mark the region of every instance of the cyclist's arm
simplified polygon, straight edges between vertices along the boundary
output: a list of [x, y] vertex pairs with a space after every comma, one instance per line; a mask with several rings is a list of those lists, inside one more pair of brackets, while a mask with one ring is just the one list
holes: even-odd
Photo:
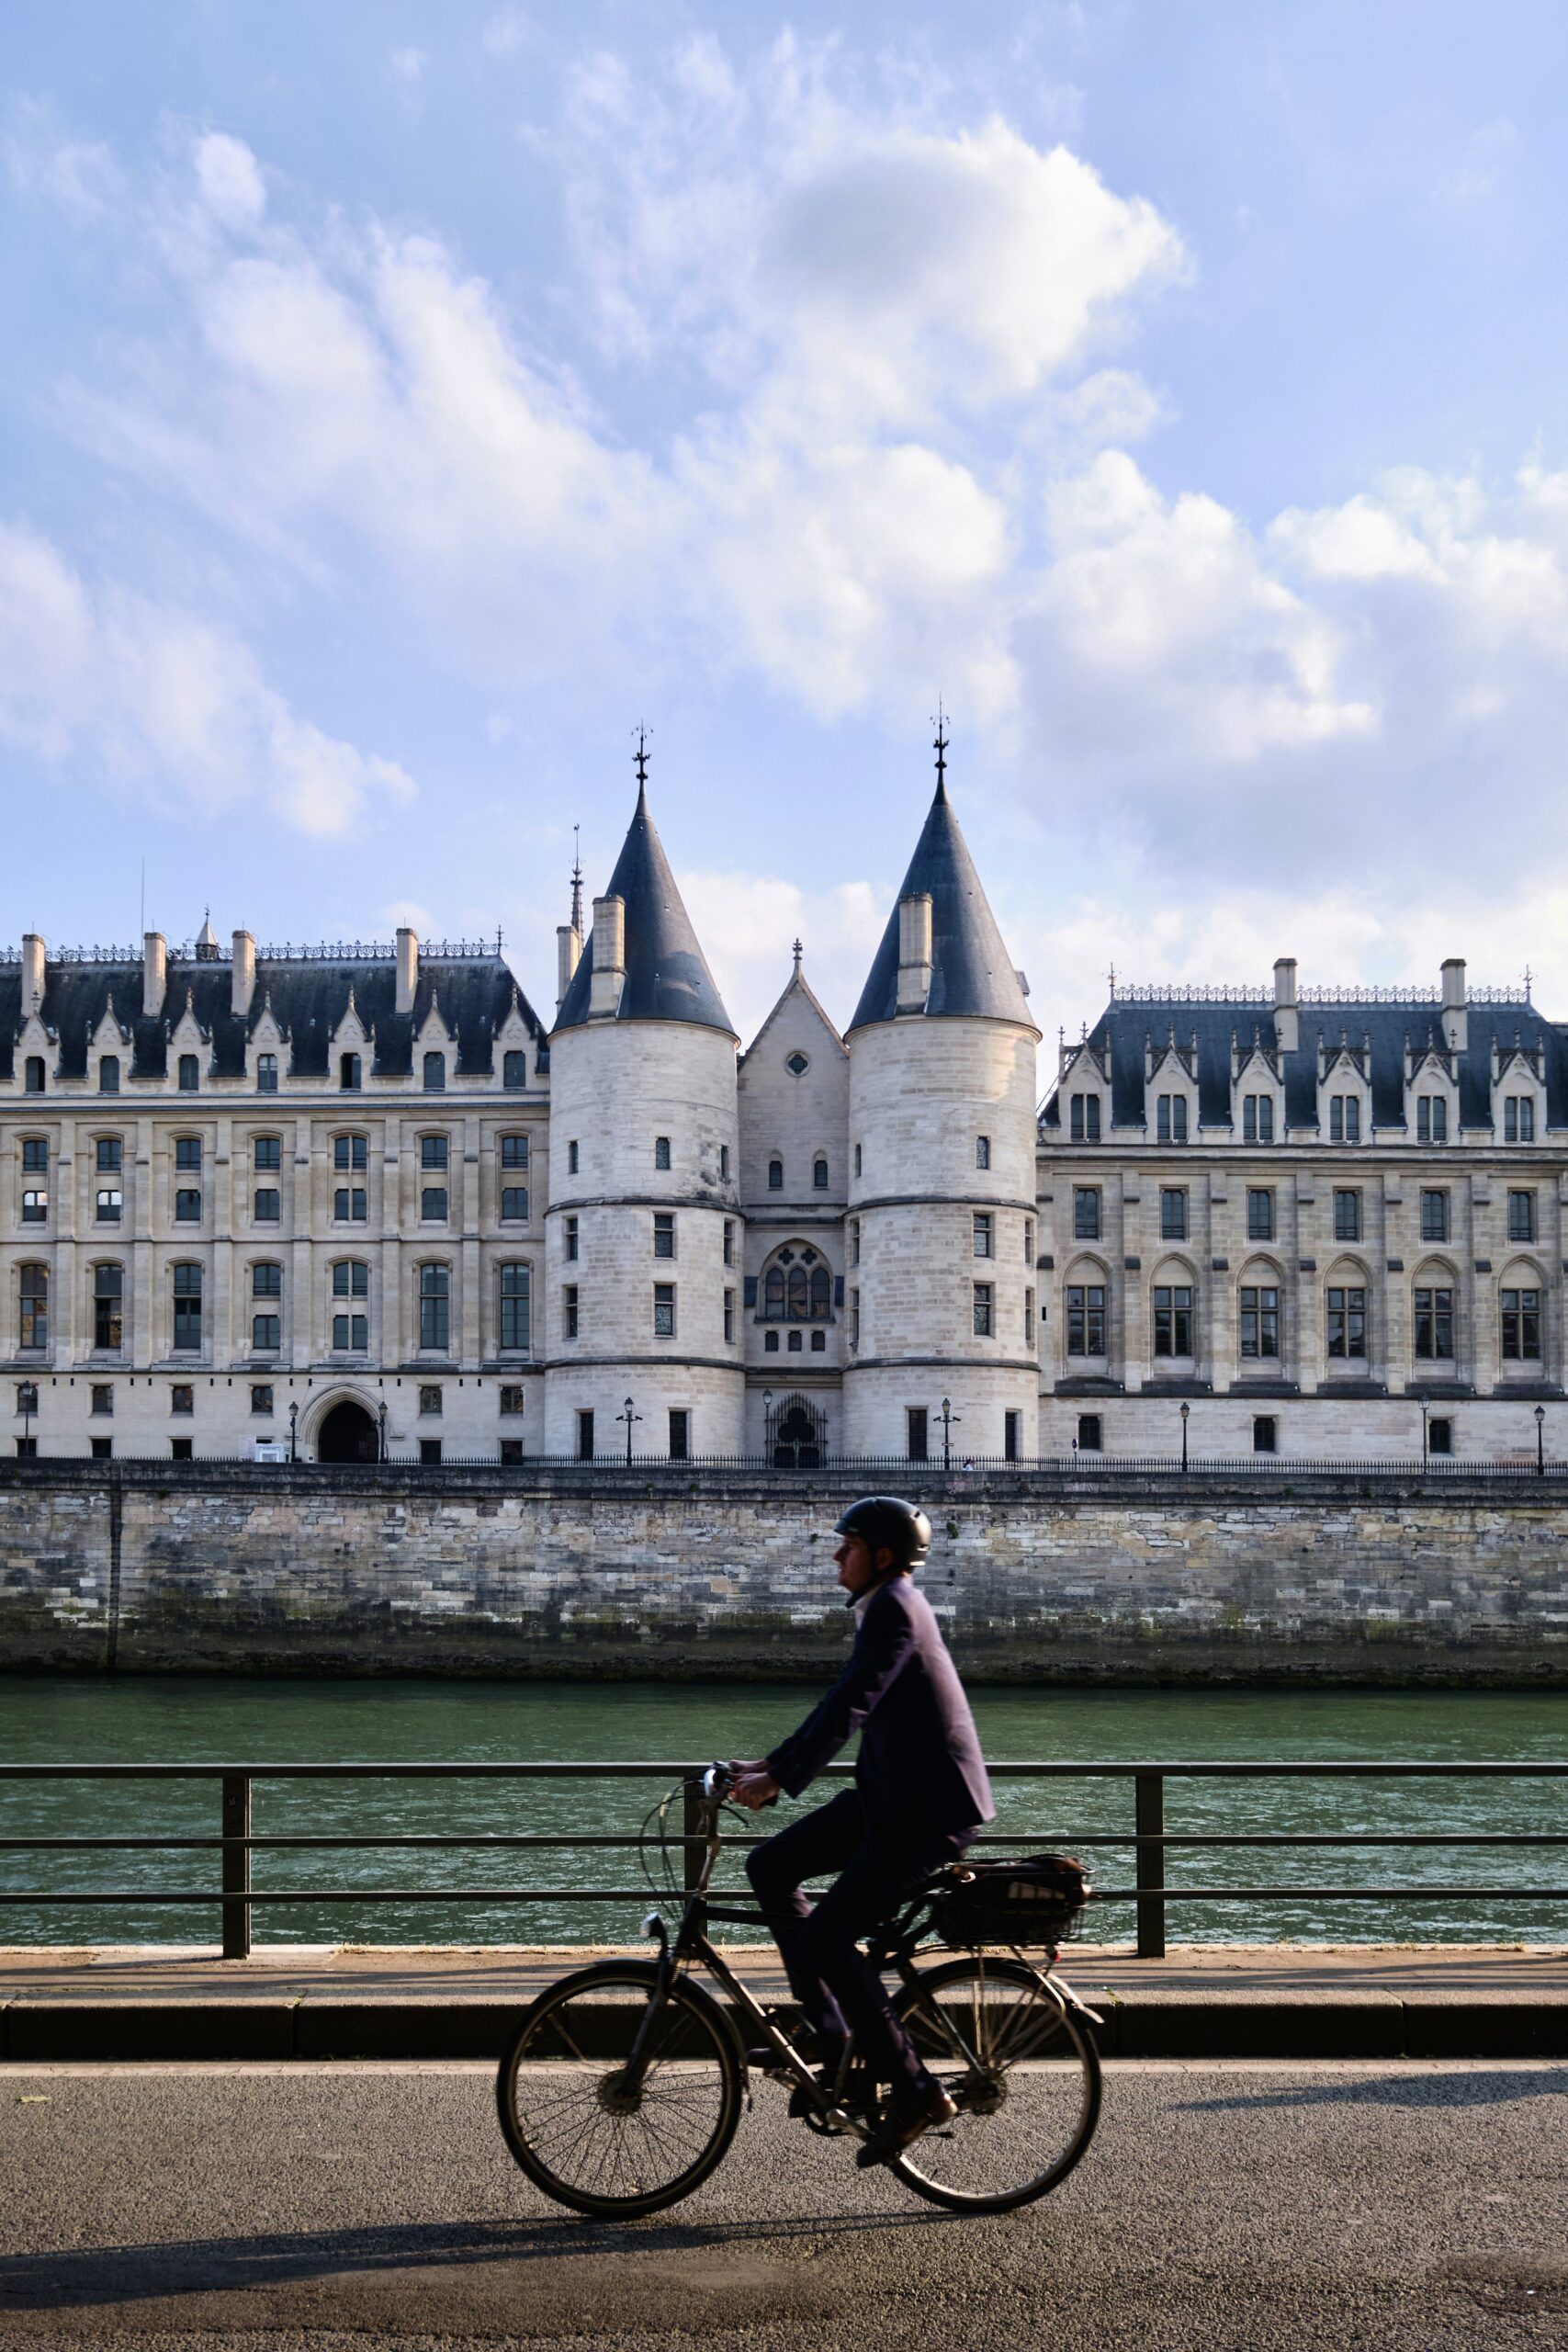
[[881, 1595], [865, 1615], [854, 1650], [843, 1675], [794, 1735], [780, 1744], [765, 1759], [766, 1770], [787, 1793], [797, 1796], [838, 1753], [849, 1738], [861, 1728], [908, 1661], [916, 1645], [913, 1629], [902, 1608], [880, 1606]]

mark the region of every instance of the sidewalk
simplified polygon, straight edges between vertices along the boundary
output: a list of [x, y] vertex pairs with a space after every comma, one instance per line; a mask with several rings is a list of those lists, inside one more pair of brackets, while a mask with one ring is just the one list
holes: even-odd
[[[494, 2057], [522, 2007], [542, 1985], [588, 1959], [649, 1948], [378, 1948], [277, 1945], [245, 1962], [222, 1962], [209, 1947], [0, 1949], [0, 2059], [14, 2061]], [[1100, 2043], [1107, 2057], [1568, 2058], [1568, 1947], [1185, 1947], [1161, 1962], [1139, 1961], [1116, 1947], [1068, 1948], [1062, 1973], [1105, 2020]], [[738, 1951], [732, 1964], [764, 2002], [785, 1997], [775, 1958], [761, 1951]]]

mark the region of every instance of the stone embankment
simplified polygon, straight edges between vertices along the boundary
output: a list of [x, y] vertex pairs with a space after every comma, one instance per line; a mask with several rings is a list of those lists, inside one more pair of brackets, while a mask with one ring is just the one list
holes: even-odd
[[[794, 1679], [817, 1677], [842, 1657], [845, 1623], [833, 1582], [831, 1522], [858, 1486], [853, 1469], [801, 1478], [639, 1467], [631, 1475], [522, 1469], [39, 1463], [0, 1465], [0, 1669]], [[924, 1580], [966, 1673], [997, 1683], [1343, 1682], [1391, 1685], [1568, 1685], [1568, 1480], [1250, 1475], [944, 1476], [913, 1468], [903, 1476], [934, 1519], [937, 1541]]]

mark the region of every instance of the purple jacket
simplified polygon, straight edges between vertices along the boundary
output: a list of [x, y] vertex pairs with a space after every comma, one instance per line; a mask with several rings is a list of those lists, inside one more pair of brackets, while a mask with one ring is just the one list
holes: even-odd
[[930, 1603], [908, 1576], [895, 1575], [876, 1591], [865, 1609], [846, 1670], [799, 1728], [766, 1758], [770, 1773], [791, 1796], [798, 1795], [837, 1754], [854, 1731], [862, 1734], [854, 1777], [871, 1827], [887, 1831], [927, 1830], [940, 1836], [964, 1834], [994, 1818], [995, 1807], [970, 1707]]

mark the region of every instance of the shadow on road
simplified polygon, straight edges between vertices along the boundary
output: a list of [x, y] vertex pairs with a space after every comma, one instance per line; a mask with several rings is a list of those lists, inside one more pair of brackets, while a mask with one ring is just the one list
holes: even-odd
[[742, 2249], [797, 2240], [962, 2223], [962, 2217], [919, 2209], [900, 2213], [821, 2214], [756, 2222], [648, 2220], [611, 2225], [565, 2215], [536, 2221], [445, 2223], [167, 2241], [149, 2245], [65, 2248], [0, 2257], [0, 2314], [152, 2299], [196, 2292], [268, 2289], [329, 2276], [608, 2255], [676, 2253], [721, 2247], [732, 2261]]
[[1444, 2074], [1364, 2078], [1320, 2084], [1303, 2083], [1269, 2092], [1243, 2093], [1181, 2102], [1176, 2112], [1213, 2112], [1270, 2109], [1335, 2104], [1364, 2104], [1414, 2108], [1438, 2107], [1483, 2107], [1550, 2095], [1561, 2097], [1568, 2092], [1568, 2067], [1557, 2066], [1494, 2073], [1471, 2070]]

